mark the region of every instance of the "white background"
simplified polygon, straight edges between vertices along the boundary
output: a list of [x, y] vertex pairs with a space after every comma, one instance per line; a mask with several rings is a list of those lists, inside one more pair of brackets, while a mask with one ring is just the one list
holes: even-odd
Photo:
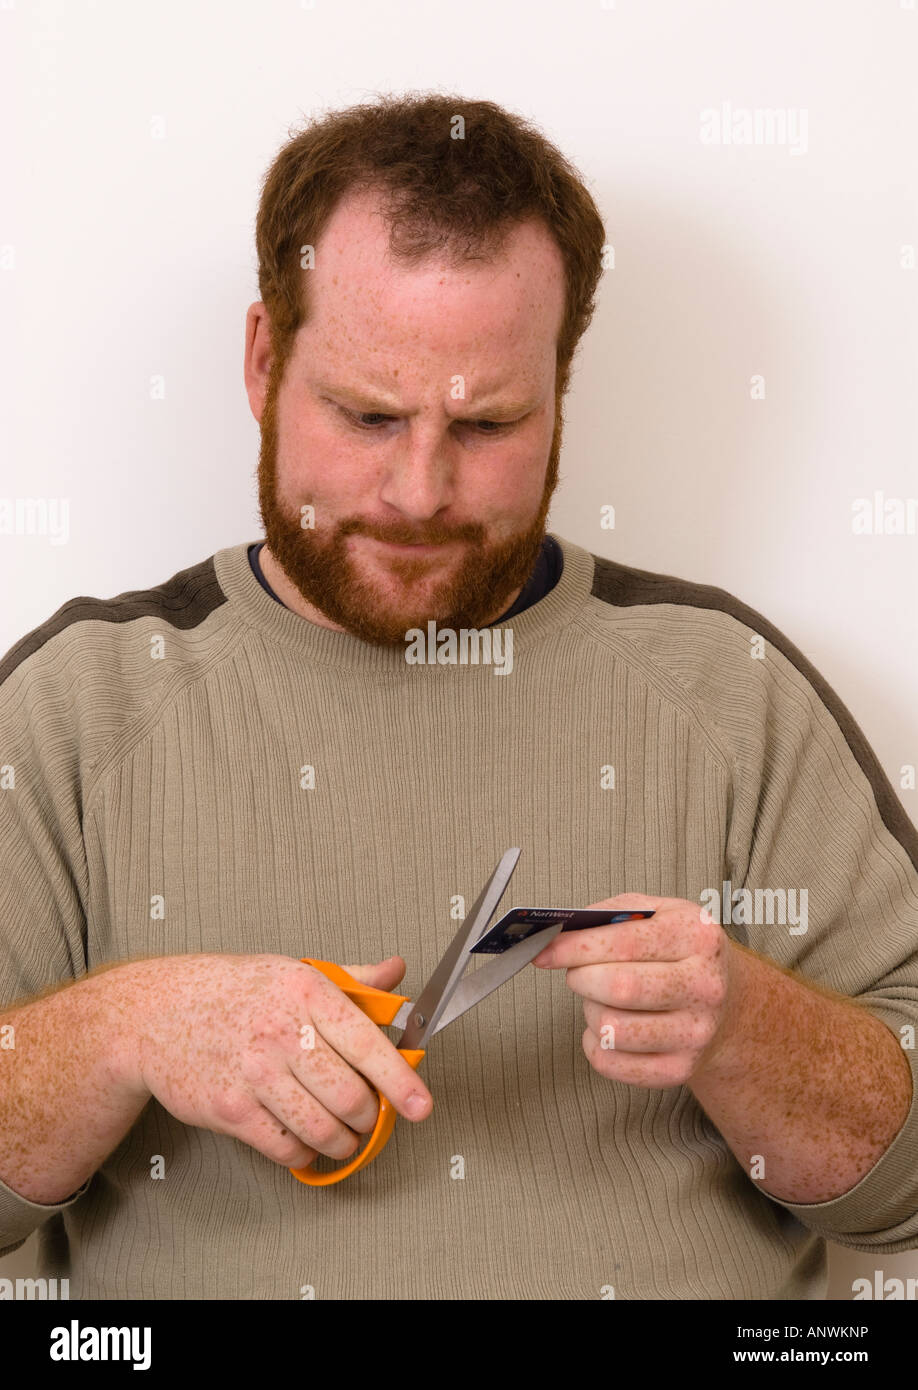
[[[903, 247], [918, 246], [918, 12], [892, 0], [582, 0], [536, 1], [219, 0], [32, 0], [0, 0], [0, 99], [5, 133], [0, 184], [2, 462], [0, 498], [69, 499], [69, 538], [0, 534], [0, 652], [77, 594], [104, 596], [156, 584], [221, 547], [259, 536], [254, 481], [259, 436], [242, 387], [243, 322], [256, 291], [253, 224], [261, 176], [280, 145], [305, 117], [386, 91], [435, 90], [494, 100], [534, 120], [580, 169], [600, 207], [614, 252], [568, 399], [562, 482], [549, 526], [592, 551], [632, 565], [724, 587], [763, 613], [811, 658], [860, 723], [914, 821], [918, 792], [900, 789], [900, 768], [918, 763], [918, 534], [854, 536], [850, 517], [856, 497], [918, 497], [918, 271], [902, 268]], [[733, 107], [807, 110], [807, 147], [703, 144], [700, 112], [729, 100]], [[831, 1297], [849, 1298], [856, 1274], [918, 1275], [918, 1254], [873, 1257], [833, 1251]], [[30, 1272], [32, 1241], [0, 1264], [1, 1274]], [[600, 529], [600, 507], [615, 506], [615, 531]], [[150, 378], [165, 377], [165, 399], [150, 399]], [[750, 398], [753, 375], [765, 376], [765, 400]]]

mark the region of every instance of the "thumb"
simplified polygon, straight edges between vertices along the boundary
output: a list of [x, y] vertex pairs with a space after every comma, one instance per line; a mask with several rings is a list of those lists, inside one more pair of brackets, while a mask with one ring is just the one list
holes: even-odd
[[360, 982], [382, 990], [390, 990], [404, 977], [406, 966], [404, 960], [397, 955], [375, 964], [346, 964], [341, 967]]

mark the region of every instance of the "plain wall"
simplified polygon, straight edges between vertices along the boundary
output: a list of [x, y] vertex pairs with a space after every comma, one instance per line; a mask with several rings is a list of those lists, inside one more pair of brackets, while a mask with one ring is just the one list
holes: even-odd
[[[261, 176], [291, 126], [318, 110], [418, 87], [492, 99], [534, 120], [579, 167], [602, 211], [613, 253], [567, 403], [563, 479], [549, 526], [599, 555], [725, 588], [765, 614], [809, 656], [859, 721], [914, 822], [918, 792], [900, 786], [901, 769], [918, 765], [918, 534], [853, 534], [852, 507], [858, 497], [916, 498], [918, 173], [916, 169], [918, 10], [898, 0], [650, 0], [568, 3], [294, 0], [127, 3], [123, 0], [1, 0], [0, 101], [5, 119], [0, 227], [2, 458], [0, 498], [69, 503], [68, 536], [0, 534], [0, 652], [78, 593], [105, 596], [158, 583], [223, 546], [259, 535], [253, 480], [259, 439], [242, 387], [243, 320], [256, 291], [253, 222]], [[703, 111], [772, 111], [779, 143], [715, 144], [703, 138]], [[918, 1254], [873, 1257], [833, 1249], [832, 1297], [850, 1298], [853, 1277], [918, 1274]], [[0, 1274], [29, 1273], [34, 1240], [0, 1263]], [[615, 506], [615, 530], [601, 528], [601, 507]]]

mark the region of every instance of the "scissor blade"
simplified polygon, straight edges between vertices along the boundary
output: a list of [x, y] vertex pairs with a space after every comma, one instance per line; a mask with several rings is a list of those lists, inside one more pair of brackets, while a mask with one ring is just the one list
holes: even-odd
[[437, 1024], [470, 960], [470, 949], [482, 936], [497, 905], [509, 882], [521, 853], [520, 848], [511, 848], [505, 852], [494, 871], [418, 999], [412, 1002], [405, 1032], [396, 1044], [399, 1049], [424, 1049], [428, 1038], [434, 1034]]
[[463, 979], [434, 1027], [435, 1034], [476, 1005], [523, 968], [563, 930], [563, 923], [557, 923], [509, 948], [499, 956]]

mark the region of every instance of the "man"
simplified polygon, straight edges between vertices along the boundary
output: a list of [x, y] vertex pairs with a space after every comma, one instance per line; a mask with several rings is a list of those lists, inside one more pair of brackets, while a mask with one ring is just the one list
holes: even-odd
[[[577, 175], [537, 132], [491, 104], [415, 96], [330, 115], [285, 146], [265, 181], [257, 228], [262, 299], [248, 310], [244, 379], [261, 434], [259, 493], [267, 543], [231, 546], [152, 590], [70, 603], [11, 650], [0, 670], [0, 746], [14, 780], [0, 796], [2, 951], [0, 958], [0, 1252], [40, 1230], [42, 1272], [70, 1277], [72, 1298], [822, 1298], [826, 1237], [882, 1256], [918, 1242], [918, 1104], [912, 1099], [918, 994], [918, 837], [848, 710], [785, 636], [726, 592], [614, 564], [544, 529], [560, 456], [562, 399], [601, 269], [602, 221]], [[522, 846], [513, 900], [546, 907], [606, 903], [654, 908], [652, 919], [560, 937], [536, 962], [441, 1034], [416, 1074], [384, 1033], [300, 956], [336, 961], [378, 988], [420, 989], [485, 877], [508, 845]], [[376, 1120], [378, 1088], [404, 1117], [382, 1156], [338, 1186], [306, 1189], [287, 1169], [355, 1153]], [[512, 636], [512, 663], [406, 661], [409, 638], [434, 628]], [[809, 909], [762, 919], [761, 903], [789, 900]], [[745, 916], [727, 885], [750, 895]]]

